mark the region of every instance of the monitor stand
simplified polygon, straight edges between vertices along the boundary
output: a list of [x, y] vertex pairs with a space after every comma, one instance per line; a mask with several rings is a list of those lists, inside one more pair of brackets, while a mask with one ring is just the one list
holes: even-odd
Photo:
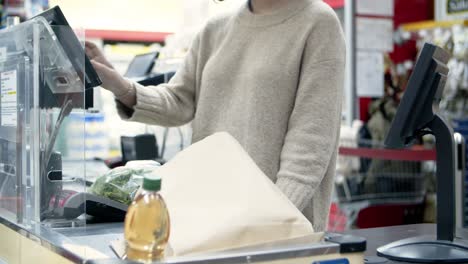
[[437, 178], [437, 236], [428, 236], [414, 237], [397, 241], [381, 247], [377, 249], [377, 255], [386, 258], [397, 261], [403, 261], [415, 263], [468, 263], [468, 241], [457, 239], [454, 242], [455, 228], [455, 146], [453, 136], [453, 131], [449, 124], [440, 116], [437, 113], [434, 118], [427, 126], [436, 138], [437, 168], [436, 176]]

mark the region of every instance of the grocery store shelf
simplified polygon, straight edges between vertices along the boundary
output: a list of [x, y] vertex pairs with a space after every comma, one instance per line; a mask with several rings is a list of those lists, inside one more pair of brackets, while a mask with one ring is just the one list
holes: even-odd
[[134, 31], [108, 30], [90, 29], [85, 30], [86, 38], [96, 38], [106, 40], [120, 41], [141, 42], [164, 42], [167, 36], [173, 34], [168, 32], [156, 32]]

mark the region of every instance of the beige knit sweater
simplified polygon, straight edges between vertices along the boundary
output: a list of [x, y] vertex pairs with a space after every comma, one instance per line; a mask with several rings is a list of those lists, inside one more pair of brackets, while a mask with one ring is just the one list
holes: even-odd
[[320, 0], [291, 0], [286, 7], [265, 15], [253, 14], [246, 4], [232, 14], [212, 19], [196, 37], [183, 65], [169, 83], [154, 87], [136, 86], [137, 104], [130, 111], [118, 103], [119, 112], [123, 119], [165, 126], [177, 126], [192, 122], [194, 143], [215, 132], [226, 131], [236, 138], [268, 177], [278, 186], [312, 223], [315, 231], [325, 230], [330, 203], [337, 151], [337, 141], [339, 133], [345, 57], [345, 47], [341, 26], [333, 10]]

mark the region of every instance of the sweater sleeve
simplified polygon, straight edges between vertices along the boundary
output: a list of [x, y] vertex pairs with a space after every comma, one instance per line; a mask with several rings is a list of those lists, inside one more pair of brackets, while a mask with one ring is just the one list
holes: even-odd
[[125, 120], [165, 126], [169, 127], [182, 125], [188, 123], [193, 119], [195, 111], [196, 75], [198, 53], [199, 53], [200, 34], [198, 34], [194, 40], [190, 49], [182, 65], [173, 77], [167, 84], [163, 84], [156, 86], [143, 86], [134, 82], [136, 93], [136, 105], [131, 109], [127, 107], [117, 100], [117, 109], [121, 118]]
[[345, 52], [344, 38], [341, 27], [334, 14], [325, 13], [323, 18], [315, 25], [310, 33], [302, 58], [300, 77], [295, 100], [295, 104], [290, 116], [284, 143], [281, 153], [279, 170], [276, 184], [301, 211], [309, 204], [324, 177], [336, 151], [340, 124], [343, 78], [344, 80]]

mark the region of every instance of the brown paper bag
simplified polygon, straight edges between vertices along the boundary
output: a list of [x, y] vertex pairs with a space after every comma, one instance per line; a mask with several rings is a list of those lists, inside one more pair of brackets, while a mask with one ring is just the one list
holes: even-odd
[[313, 234], [313, 229], [311, 224], [303, 215], [259, 168], [233, 137], [226, 133], [217, 133], [199, 142], [192, 145], [180, 153], [168, 163], [153, 172], [163, 178], [161, 192], [167, 204], [171, 220], [171, 231], [169, 243], [174, 256], [180, 256], [224, 250], [297, 237]]

